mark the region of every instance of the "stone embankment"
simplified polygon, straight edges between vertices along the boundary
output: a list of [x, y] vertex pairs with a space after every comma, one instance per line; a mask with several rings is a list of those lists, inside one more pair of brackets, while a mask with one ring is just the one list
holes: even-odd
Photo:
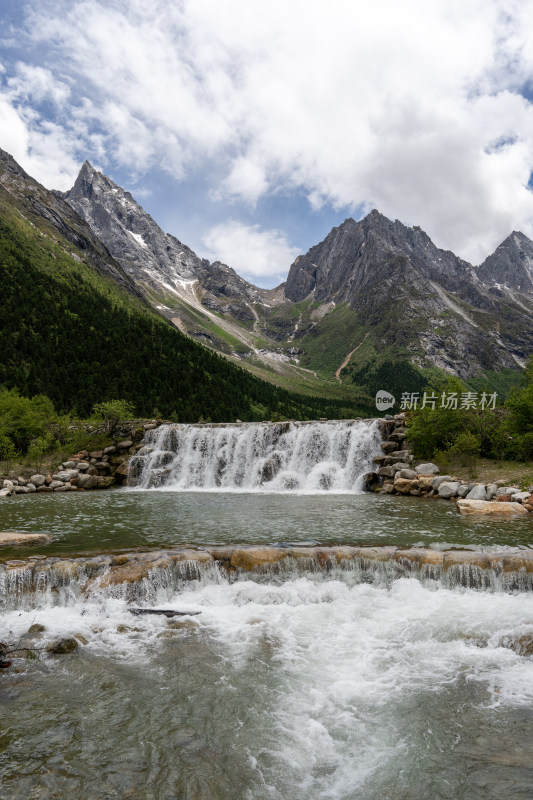
[[105, 489], [115, 485], [120, 485], [126, 480], [128, 472], [128, 459], [142, 447], [142, 440], [146, 431], [156, 428], [161, 423], [149, 422], [136, 427], [130, 426], [128, 432], [129, 438], [118, 440], [101, 450], [83, 451], [74, 454], [58, 465], [55, 470], [46, 473], [30, 472], [24, 475], [11, 475], [7, 478], [0, 478], [0, 499], [21, 495], [44, 493]]
[[533, 485], [523, 492], [518, 486], [508, 486], [504, 480], [498, 480], [490, 484], [467, 482], [451, 475], [441, 475], [439, 467], [430, 462], [416, 464], [409, 444], [406, 439], [405, 414], [400, 414], [392, 418], [379, 421], [384, 441], [380, 444], [383, 454], [373, 459], [378, 469], [364, 477], [367, 490], [389, 494], [432, 497], [456, 501], [458, 510], [463, 514], [477, 514], [507, 516], [526, 516], [533, 511]]
[[9, 560], [0, 564], [0, 596], [7, 602], [25, 595], [76, 590], [82, 595], [103, 591], [133, 599], [150, 599], [151, 589], [155, 596], [163, 587], [174, 588], [180, 581], [198, 579], [212, 569], [214, 575], [231, 579], [240, 575], [272, 574], [292, 576], [296, 573], [329, 572], [336, 569], [360, 570], [363, 580], [368, 573], [391, 579], [408, 575], [478, 588], [533, 589], [533, 551], [509, 548], [492, 551], [451, 549], [445, 550], [418, 547], [406, 548], [391, 546], [296, 546], [228, 545], [223, 546], [181, 547], [163, 550], [67, 558], [35, 556], [22, 560]]

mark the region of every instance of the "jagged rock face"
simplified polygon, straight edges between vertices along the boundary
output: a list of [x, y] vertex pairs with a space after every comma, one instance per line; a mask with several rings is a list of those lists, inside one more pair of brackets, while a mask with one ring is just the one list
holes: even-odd
[[488, 257], [480, 266], [477, 271], [477, 275], [482, 282], [489, 285], [497, 285], [522, 292], [533, 293], [533, 242], [521, 232], [513, 231], [513, 233], [502, 242], [493, 254]]
[[[236, 316], [247, 319], [254, 319], [250, 310], [242, 307], [249, 302], [260, 302], [264, 293], [237, 275], [233, 269], [219, 262], [211, 264], [170, 234], [165, 233], [152, 218], [133, 198], [131, 194], [97, 171], [86, 161], [83, 165], [73, 188], [63, 195], [68, 202], [91, 227], [130, 276], [139, 283], [147, 285], [159, 292], [170, 289], [180, 295], [195, 291], [194, 282], [198, 282], [197, 288], [201, 289], [205, 307], [225, 313], [234, 313], [223, 308], [231, 300], [240, 307]], [[222, 298], [218, 304], [214, 298]]]
[[70, 242], [82, 251], [87, 260], [99, 273], [112, 280], [139, 297], [144, 297], [135, 283], [125, 272], [98, 238], [89, 224], [77, 214], [75, 210], [56, 192], [49, 191], [28, 175], [16, 161], [6, 152], [0, 149], [0, 187], [10, 195], [10, 199], [30, 218], [34, 215], [45, 220]]
[[409, 266], [415, 269], [418, 274], [428, 279], [444, 281], [463, 280], [468, 277], [471, 267], [452, 253], [438, 249], [419, 227], [409, 228], [397, 220], [393, 222], [374, 210], [359, 223], [349, 218], [341, 225], [333, 229], [323, 242], [313, 247], [304, 255], [298, 257], [290, 269], [285, 289], [286, 297], [295, 302], [302, 301], [312, 290], [316, 300], [353, 303], [358, 293], [378, 279], [377, 270], [383, 262], [390, 262], [392, 256], [404, 256]]
[[[498, 292], [484, 285], [476, 269], [450, 252], [438, 249], [420, 227], [408, 228], [398, 221], [392, 222], [376, 211], [372, 212], [359, 223], [350, 218], [330, 233], [325, 240], [297, 259], [291, 267], [285, 288], [287, 298], [297, 303], [312, 294], [314, 301], [350, 304], [362, 323], [385, 332], [380, 344], [407, 349], [411, 361], [419, 366], [433, 365], [466, 379], [486, 369], [519, 368], [533, 349], [533, 328], [530, 306], [513, 298], [509, 293]], [[527, 240], [533, 256], [533, 242]], [[500, 331], [499, 319], [506, 319]]]

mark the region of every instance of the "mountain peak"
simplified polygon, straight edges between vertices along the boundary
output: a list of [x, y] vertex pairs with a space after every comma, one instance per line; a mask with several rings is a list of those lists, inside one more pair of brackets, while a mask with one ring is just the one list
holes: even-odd
[[477, 269], [477, 274], [481, 281], [487, 284], [502, 286], [522, 292], [533, 293], [533, 241], [521, 231], [513, 231]]

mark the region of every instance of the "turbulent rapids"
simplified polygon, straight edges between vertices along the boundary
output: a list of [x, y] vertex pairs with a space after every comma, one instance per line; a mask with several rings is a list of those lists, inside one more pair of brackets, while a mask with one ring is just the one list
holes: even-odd
[[175, 490], [271, 491], [276, 492], [356, 492], [362, 489], [363, 475], [372, 468], [372, 457], [378, 454], [381, 437], [378, 421], [351, 420], [343, 421], [227, 424], [223, 425], [166, 425], [147, 433], [143, 449], [131, 459], [128, 479], [129, 483], [143, 489], [159, 487]]
[[24, 561], [12, 561], [0, 566], [0, 605], [5, 608], [56, 605], [65, 605], [77, 598], [89, 597], [95, 594], [151, 603], [162, 602], [190, 581], [208, 582], [232, 582], [241, 578], [265, 582], [290, 580], [303, 575], [386, 585], [401, 577], [415, 577], [423, 581], [437, 581], [448, 588], [463, 587], [496, 591], [531, 591], [533, 587], [533, 551], [513, 550], [499, 550], [488, 552], [468, 550], [440, 550], [427, 548], [359, 547], [344, 545], [331, 547], [309, 546], [278, 547], [274, 546], [220, 546], [196, 548], [180, 548], [147, 552], [65, 559], [50, 557]]

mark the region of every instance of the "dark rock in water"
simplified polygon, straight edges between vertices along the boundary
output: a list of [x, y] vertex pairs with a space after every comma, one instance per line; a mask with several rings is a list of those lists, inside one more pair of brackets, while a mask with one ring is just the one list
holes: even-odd
[[64, 638], [57, 639], [51, 642], [47, 647], [47, 652], [54, 654], [66, 654], [75, 651], [78, 647], [78, 643], [76, 639], [72, 637], [62, 637]]
[[27, 632], [26, 631], [25, 637], [31, 637], [39, 635], [46, 630], [44, 625], [35, 623], [31, 625]]
[[189, 616], [196, 615], [202, 612], [197, 611], [189, 612], [183, 612], [171, 610], [152, 609], [134, 608], [129, 608], [130, 613], [137, 615], [163, 615], [168, 618], [171, 618], [177, 616]]

